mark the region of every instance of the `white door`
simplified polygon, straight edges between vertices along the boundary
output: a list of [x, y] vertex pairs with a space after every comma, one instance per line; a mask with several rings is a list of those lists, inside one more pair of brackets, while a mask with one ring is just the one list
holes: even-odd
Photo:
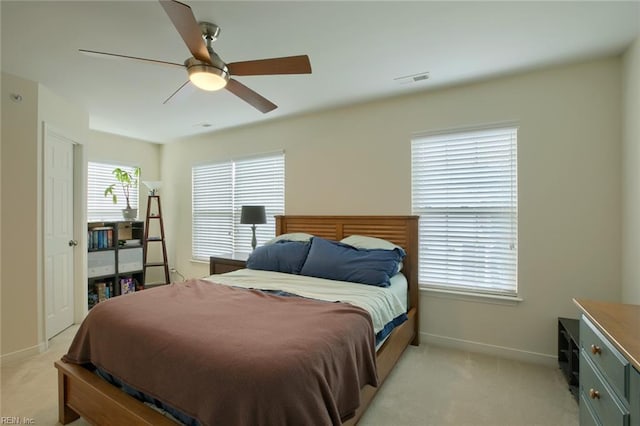
[[45, 262], [45, 294], [46, 338], [49, 339], [73, 324], [74, 316], [73, 302], [74, 274], [74, 251], [77, 243], [74, 238], [73, 231], [73, 161], [74, 144], [69, 140], [45, 127], [44, 154], [44, 228], [45, 250], [44, 254]]

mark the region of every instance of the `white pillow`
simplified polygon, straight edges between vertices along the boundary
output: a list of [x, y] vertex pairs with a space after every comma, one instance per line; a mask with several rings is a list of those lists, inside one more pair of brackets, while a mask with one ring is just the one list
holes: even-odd
[[378, 238], [359, 235], [352, 235], [343, 239], [339, 242], [350, 245], [357, 248], [364, 249], [380, 249], [393, 250], [396, 248], [400, 248], [404, 251], [401, 247], [386, 240]]
[[309, 242], [313, 235], [305, 233], [285, 233], [287, 234], [282, 234], [264, 243], [264, 245], [272, 244], [281, 241], [288, 241]]
[[[343, 238], [340, 242], [351, 246], [360, 249], [377, 249], [392, 250], [399, 248], [404, 254], [404, 249], [397, 245], [390, 242], [390, 241], [378, 238], [359, 235], [351, 235], [351, 236]], [[399, 273], [403, 267], [403, 263], [399, 261], [396, 273]]]

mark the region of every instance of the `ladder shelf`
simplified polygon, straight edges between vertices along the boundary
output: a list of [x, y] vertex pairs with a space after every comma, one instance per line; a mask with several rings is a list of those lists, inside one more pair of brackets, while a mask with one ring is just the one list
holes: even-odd
[[[145, 284], [146, 287], [168, 284], [171, 282], [169, 272], [166, 247], [162, 214], [160, 199], [160, 195], [149, 195], [147, 201], [147, 214], [145, 223], [144, 238], [143, 237], [144, 267], [145, 277], [147, 277], [147, 268], [158, 267], [164, 267], [165, 282], [149, 284]], [[163, 261], [149, 261], [148, 257], [149, 253], [149, 243], [155, 243], [160, 241], [162, 248]], [[153, 220], [158, 220], [160, 235], [151, 236], [149, 235], [150, 223]], [[156, 202], [157, 213], [152, 213], [152, 201]]]

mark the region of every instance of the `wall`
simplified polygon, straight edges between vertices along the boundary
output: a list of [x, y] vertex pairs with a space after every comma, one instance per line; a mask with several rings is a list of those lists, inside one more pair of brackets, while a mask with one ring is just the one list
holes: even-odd
[[421, 293], [423, 337], [431, 341], [552, 363], [556, 349], [555, 332], [557, 316], [578, 316], [571, 298], [580, 297], [619, 301], [621, 296], [620, 283], [621, 230], [617, 219], [621, 214], [621, 133], [620, 58], [610, 58], [436, 91], [427, 92], [194, 137], [163, 146], [163, 177], [170, 256], [170, 262], [189, 278], [208, 275], [207, 265], [191, 262], [191, 165], [250, 154], [284, 149], [286, 161], [286, 214], [411, 214], [410, 141], [412, 133], [515, 120], [519, 122], [519, 285], [523, 303], [507, 304]]
[[[43, 154], [42, 123], [46, 123], [81, 144], [88, 129], [88, 114], [39, 84], [15, 76], [2, 73], [2, 204], [11, 208], [4, 207], [2, 218], [2, 244], [5, 248], [2, 253], [2, 345], [1, 352], [3, 361], [46, 348], [44, 329], [43, 241], [42, 237], [43, 209], [42, 189], [43, 185]], [[15, 102], [9, 98], [12, 93], [22, 95], [22, 102]], [[78, 199], [78, 205], [84, 204], [84, 198]]]
[[623, 174], [622, 182], [623, 190], [623, 209], [622, 216], [623, 232], [622, 265], [623, 263], [622, 298], [623, 303], [640, 304], [640, 264], [638, 257], [640, 253], [640, 114], [640, 38], [637, 38], [624, 55], [623, 60]]
[[[35, 263], [39, 238], [37, 234], [37, 199], [36, 192], [38, 171], [37, 158], [38, 129], [37, 124], [38, 100], [38, 87], [36, 83], [3, 73], [2, 78], [2, 169], [2, 245], [4, 249], [2, 253], [1, 287], [2, 299], [1, 323], [2, 327], [2, 341], [1, 350], [3, 355], [26, 349], [32, 349], [38, 346], [38, 313], [37, 309], [38, 291], [37, 284], [39, 280]], [[9, 97], [12, 93], [22, 95], [22, 102], [12, 102]]]

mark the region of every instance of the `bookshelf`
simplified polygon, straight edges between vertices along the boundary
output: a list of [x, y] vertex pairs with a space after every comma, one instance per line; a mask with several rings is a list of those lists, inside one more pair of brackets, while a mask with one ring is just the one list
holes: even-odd
[[87, 242], [88, 252], [87, 256], [88, 274], [87, 290], [88, 298], [88, 310], [101, 301], [127, 293], [144, 289], [143, 250], [144, 223], [140, 221], [105, 221], [103, 222], [89, 222], [87, 229]]

